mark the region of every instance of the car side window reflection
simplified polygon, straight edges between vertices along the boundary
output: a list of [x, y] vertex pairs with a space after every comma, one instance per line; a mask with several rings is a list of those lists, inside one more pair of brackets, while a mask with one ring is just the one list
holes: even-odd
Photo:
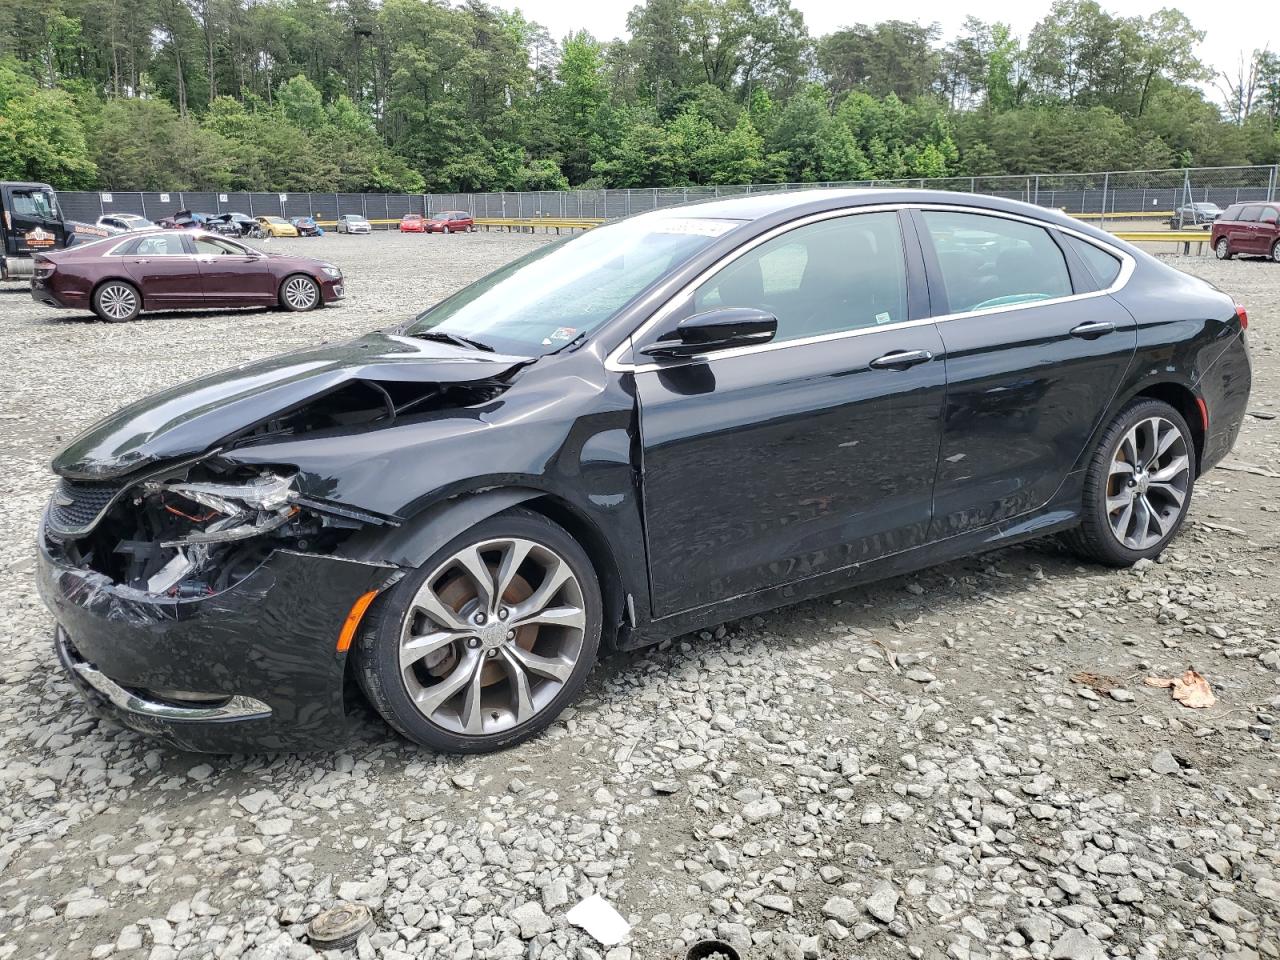
[[945, 289], [949, 313], [995, 310], [1014, 305], [1069, 296], [1073, 291], [1065, 257], [1048, 232], [1040, 227], [1019, 221], [977, 214], [923, 210], [922, 215], [935, 250]]
[[844, 216], [800, 227], [765, 242], [735, 260], [694, 291], [693, 308], [694, 313], [718, 307], [751, 307], [771, 312], [779, 321], [774, 343], [900, 322], [907, 319], [906, 269], [900, 225], [896, 212], [880, 212]]
[[203, 256], [224, 255], [245, 255], [245, 251], [231, 244], [205, 238], [201, 238], [194, 241], [198, 254]]
[[137, 246], [131, 253], [140, 256], [179, 256], [186, 255], [187, 251], [183, 245], [181, 236], [171, 234], [146, 237], [140, 240]]

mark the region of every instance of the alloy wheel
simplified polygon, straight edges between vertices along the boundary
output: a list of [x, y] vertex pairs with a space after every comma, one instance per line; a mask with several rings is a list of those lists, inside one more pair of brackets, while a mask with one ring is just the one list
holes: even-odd
[[588, 619], [582, 586], [567, 561], [548, 546], [521, 537], [502, 537], [466, 546], [445, 561], [424, 581], [408, 607], [400, 628], [399, 665], [403, 684], [417, 710], [433, 724], [456, 735], [484, 736], [523, 725], [547, 707], [569, 681], [583, 650]]
[[315, 285], [310, 279], [298, 276], [290, 279], [286, 284], [284, 290], [285, 299], [293, 309], [301, 311], [310, 309], [316, 304], [317, 294]]
[[1273, 244], [1271, 252], [1273, 261], [1280, 262], [1280, 238]]
[[1226, 238], [1221, 238], [1215, 246], [1215, 252], [1218, 259], [1223, 260], [1229, 259], [1230, 255], [1229, 246], [1228, 242]]
[[1169, 420], [1158, 416], [1141, 420], [1125, 433], [1112, 455], [1107, 484], [1106, 512], [1112, 533], [1120, 545], [1133, 550], [1146, 550], [1162, 542], [1173, 530], [1183, 509], [1191, 484], [1191, 464], [1186, 440], [1181, 430]]
[[100, 291], [98, 297], [99, 308], [111, 319], [117, 321], [127, 319], [137, 311], [137, 295], [131, 287], [123, 284], [109, 284]]

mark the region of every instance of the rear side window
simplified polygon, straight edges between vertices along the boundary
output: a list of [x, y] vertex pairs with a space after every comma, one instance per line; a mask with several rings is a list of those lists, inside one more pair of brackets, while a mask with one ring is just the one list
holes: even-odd
[[1244, 207], [1243, 211], [1239, 218], [1242, 222], [1255, 222], [1260, 219], [1263, 208], [1259, 205], [1250, 206]]
[[1233, 221], [1238, 220], [1242, 209], [1242, 206], [1238, 204], [1233, 204], [1227, 208], [1221, 219]]
[[1065, 241], [1071, 248], [1086, 264], [1090, 272], [1102, 288], [1110, 287], [1118, 277], [1121, 267], [1121, 260], [1093, 244], [1068, 234], [1063, 234]]
[[995, 310], [1018, 304], [1052, 299], [1071, 295], [1073, 291], [1064, 255], [1047, 231], [1037, 226], [1019, 221], [977, 214], [923, 210], [922, 215], [936, 252], [944, 283], [949, 313]]

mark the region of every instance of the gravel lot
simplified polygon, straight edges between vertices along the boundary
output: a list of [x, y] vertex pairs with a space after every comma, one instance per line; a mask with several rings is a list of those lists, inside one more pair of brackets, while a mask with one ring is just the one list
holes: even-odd
[[[88, 716], [56, 672], [49, 643], [52, 622], [33, 590], [32, 533], [51, 484], [46, 460], [79, 429], [126, 402], [188, 377], [313, 341], [343, 337], [394, 321], [545, 239], [484, 233], [455, 237], [385, 236], [272, 242], [271, 247], [323, 252], [348, 273], [348, 301], [315, 313], [152, 314], [123, 327], [35, 305], [20, 285], [0, 286], [0, 329], [9, 355], [0, 431], [5, 509], [0, 514], [0, 691], [0, 957], [299, 958], [316, 956], [304, 937], [306, 920], [341, 898], [369, 904], [377, 926], [348, 956], [669, 960], [699, 937], [721, 936], [748, 958], [1280, 957], [1280, 625], [1277, 621], [1280, 423], [1280, 264], [1176, 259], [1249, 305], [1255, 398], [1233, 461], [1201, 480], [1187, 527], [1160, 563], [1126, 573], [1081, 566], [1051, 541], [1015, 548], [775, 612], [599, 664], [584, 700], [539, 740], [498, 756], [446, 759], [413, 749], [368, 715], [351, 743], [321, 755], [203, 757], [177, 753]], [[567, 909], [598, 892], [634, 924], [626, 944], [607, 949], [565, 919]], [[1207, 676], [1219, 699], [1215, 708], [1190, 711], [1142, 678], [1178, 675], [1190, 664]]]

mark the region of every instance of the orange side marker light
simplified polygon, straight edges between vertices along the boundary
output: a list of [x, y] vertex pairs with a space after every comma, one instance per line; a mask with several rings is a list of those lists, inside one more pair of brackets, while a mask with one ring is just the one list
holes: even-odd
[[371, 590], [360, 596], [353, 605], [344, 623], [339, 636], [336, 649], [338, 653], [344, 653], [348, 651], [364, 614], [378, 594], [379, 590]]

